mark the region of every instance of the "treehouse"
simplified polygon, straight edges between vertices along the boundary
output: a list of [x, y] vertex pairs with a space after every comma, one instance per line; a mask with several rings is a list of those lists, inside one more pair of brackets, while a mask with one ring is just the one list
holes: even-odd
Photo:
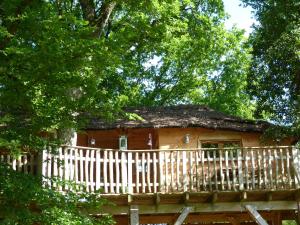
[[[71, 180], [78, 184], [84, 184], [87, 191], [93, 192], [100, 189], [102, 196], [115, 205], [105, 206], [100, 210], [91, 210], [90, 213], [97, 215], [108, 213], [113, 214], [118, 224], [234, 224], [270, 224], [279, 225], [285, 220], [298, 218], [300, 177], [300, 158], [299, 149], [292, 146], [297, 140], [289, 138], [261, 143], [262, 132], [272, 125], [266, 122], [246, 120], [218, 112], [204, 106], [186, 105], [177, 106], [128, 109], [128, 112], [137, 114], [142, 119], [132, 121], [124, 119], [110, 123], [93, 118], [84, 131], [77, 133], [77, 146], [63, 146], [56, 155], [46, 151], [39, 156], [24, 155], [15, 161], [7, 156], [1, 156], [1, 160], [9, 162], [17, 170], [27, 173], [36, 173], [40, 171], [44, 176]], [[66, 185], [57, 187], [49, 181], [48, 186], [65, 191], [75, 187]]]

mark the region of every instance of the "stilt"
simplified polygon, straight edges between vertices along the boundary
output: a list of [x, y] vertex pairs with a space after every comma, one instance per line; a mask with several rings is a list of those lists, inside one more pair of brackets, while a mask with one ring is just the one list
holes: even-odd
[[297, 203], [297, 212], [296, 221], [298, 225], [300, 225], [300, 203], [298, 200]]
[[258, 212], [253, 206], [249, 205], [245, 205], [245, 209], [247, 210], [250, 215], [254, 220], [255, 221], [260, 225], [268, 225], [268, 224]]
[[192, 207], [185, 207], [178, 218], [174, 224], [175, 225], [181, 225], [184, 221], [188, 215], [192, 210]]
[[133, 205], [131, 206], [130, 207], [130, 225], [139, 225], [139, 212], [138, 207], [137, 205]]

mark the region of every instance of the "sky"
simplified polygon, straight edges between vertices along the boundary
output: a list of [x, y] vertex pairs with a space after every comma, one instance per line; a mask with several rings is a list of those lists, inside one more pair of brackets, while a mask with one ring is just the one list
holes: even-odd
[[256, 20], [252, 18], [251, 11], [251, 7], [244, 8], [243, 6], [238, 6], [242, 3], [241, 2], [240, 0], [222, 0], [224, 1], [225, 11], [231, 16], [225, 24], [227, 28], [231, 28], [235, 23], [237, 27], [245, 30], [247, 35], [252, 31], [251, 26], [255, 21]]

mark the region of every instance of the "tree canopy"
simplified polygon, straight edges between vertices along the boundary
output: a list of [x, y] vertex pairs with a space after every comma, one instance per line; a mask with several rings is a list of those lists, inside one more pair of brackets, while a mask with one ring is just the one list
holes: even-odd
[[236, 29], [227, 31], [224, 26], [225, 16], [222, 0], [190, 1], [143, 1], [138, 4], [134, 1], [121, 2], [117, 1], [28, 1], [22, 0], [10, 1], [2, 1], [0, 8], [1, 21], [0, 62], [0, 100], [1, 122], [0, 143], [12, 149], [20, 146], [29, 148], [45, 146], [45, 139], [41, 139], [41, 132], [53, 133], [58, 129], [81, 126], [82, 112], [96, 113], [103, 117], [114, 118], [114, 113], [125, 105], [165, 105], [189, 102], [207, 104], [231, 114], [251, 117], [253, 107], [247, 94], [242, 91], [245, 85], [245, 71], [249, 62], [249, 52], [245, 46], [242, 32]]
[[255, 0], [243, 0], [244, 4], [250, 6], [254, 9], [254, 14], [258, 22], [254, 27], [254, 31], [251, 35], [250, 42], [253, 47], [253, 59], [248, 78], [249, 88], [250, 92], [258, 104], [256, 116], [260, 117], [267, 116], [273, 120], [282, 123], [289, 124], [293, 124], [295, 128], [299, 128], [300, 108], [299, 104], [300, 94], [300, 9], [299, 1], [295, 0], [267, 0], [263, 1]]
[[[88, 0], [69, 1], [49, 0], [3, 0], [0, 4], [0, 148], [5, 148], [12, 153], [17, 153], [21, 150], [41, 150], [47, 145], [56, 143], [59, 138], [59, 131], [71, 128], [80, 128], [85, 122], [85, 115], [96, 115], [108, 119], [114, 119], [123, 106], [152, 105], [168, 105], [182, 103], [208, 104], [214, 108], [231, 114], [251, 118], [255, 105], [245, 90], [247, 83], [246, 76], [251, 57], [242, 32], [236, 28], [227, 31], [224, 25], [226, 18], [222, 0], [160, 0], [148, 1]], [[30, 185], [21, 190], [28, 191], [28, 198], [23, 199], [21, 213], [28, 214], [27, 207], [33, 198], [39, 205], [52, 194], [64, 204], [52, 204], [48, 212], [45, 205], [40, 205], [49, 222], [64, 224], [54, 220], [57, 212], [68, 221], [78, 221], [78, 225], [93, 223], [93, 219], [81, 213], [79, 217], [74, 207], [79, 199], [75, 198], [70, 207], [64, 210], [64, 205], [68, 200], [68, 196], [64, 197], [48, 190], [44, 190], [32, 179], [27, 182], [23, 181], [22, 185]], [[12, 181], [21, 181], [13, 171], [2, 169], [0, 176], [0, 197], [6, 194], [6, 207], [15, 208], [14, 201], [21, 192], [11, 192], [17, 183]], [[29, 224], [33, 221], [20, 221], [21, 215], [7, 217], [8, 224]], [[31, 218], [34, 212], [30, 211], [27, 218]], [[36, 190], [37, 196], [31, 190]]]

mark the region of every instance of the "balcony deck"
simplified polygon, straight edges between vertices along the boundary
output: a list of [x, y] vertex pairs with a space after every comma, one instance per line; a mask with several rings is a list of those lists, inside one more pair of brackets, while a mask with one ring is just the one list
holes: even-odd
[[194, 213], [215, 213], [225, 212], [229, 213], [245, 211], [244, 205], [253, 204], [258, 210], [269, 211], [281, 211], [290, 216], [298, 207], [297, 202], [300, 195], [299, 188], [300, 148], [288, 146], [211, 149], [184, 149], [152, 150], [119, 150], [64, 146], [58, 150], [57, 155], [46, 151], [40, 156], [24, 155], [17, 159], [2, 155], [0, 160], [10, 163], [14, 169], [27, 173], [36, 173], [41, 172], [44, 177], [56, 177], [74, 182], [77, 186], [64, 185], [60, 186], [48, 180], [47, 186], [63, 191], [74, 190], [81, 191], [84, 187], [86, 191], [93, 192], [100, 189], [101, 195], [119, 206], [106, 206], [101, 212], [92, 210], [93, 214], [111, 213], [115, 215], [127, 214], [129, 205], [138, 205], [140, 214], [145, 216], [164, 213], [164, 215], [178, 213], [186, 206], [192, 207]]
[[[42, 175], [50, 177], [57, 177], [85, 185], [87, 191], [94, 191], [100, 189], [106, 194], [168, 193], [229, 191], [231, 192], [249, 190], [287, 190], [300, 188], [295, 169], [295, 166], [299, 166], [299, 149], [290, 147], [264, 147], [229, 149], [181, 149], [159, 150], [124, 150], [126, 151], [103, 149], [97, 149], [82, 147], [66, 147], [59, 149], [57, 156], [44, 151], [43, 158]], [[22, 162], [17, 161], [16, 165], [22, 166]], [[69, 187], [61, 187], [64, 191]]]

